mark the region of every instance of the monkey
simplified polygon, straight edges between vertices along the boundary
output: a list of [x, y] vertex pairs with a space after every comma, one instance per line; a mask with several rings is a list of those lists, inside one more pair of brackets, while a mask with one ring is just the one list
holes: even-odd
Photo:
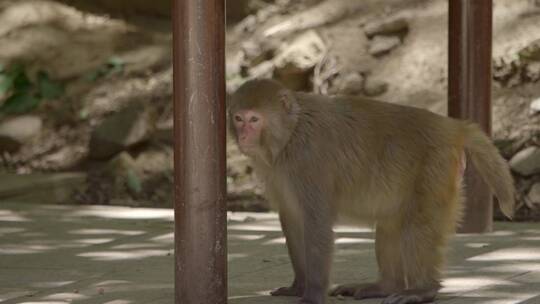
[[[251, 159], [255, 172], [264, 184], [267, 200], [277, 209], [294, 273], [294, 279], [290, 286], [278, 288], [270, 293], [275, 296], [297, 296], [303, 304], [325, 304], [328, 296], [351, 296], [356, 299], [381, 298], [384, 304], [424, 303], [433, 301], [441, 287], [442, 270], [448, 239], [454, 233], [462, 216], [463, 202], [462, 178], [467, 161], [474, 166], [496, 196], [504, 214], [511, 219], [514, 208], [514, 191], [513, 180], [507, 164], [486, 134], [474, 123], [442, 116], [423, 109], [352, 96], [326, 96], [289, 90], [279, 82], [269, 79], [254, 79], [242, 84], [230, 97], [228, 108], [229, 128], [241, 152]], [[330, 290], [330, 271], [334, 242], [333, 227], [343, 215], [357, 223], [371, 223], [375, 229], [375, 252], [380, 275], [376, 282], [367, 284], [344, 284]]]

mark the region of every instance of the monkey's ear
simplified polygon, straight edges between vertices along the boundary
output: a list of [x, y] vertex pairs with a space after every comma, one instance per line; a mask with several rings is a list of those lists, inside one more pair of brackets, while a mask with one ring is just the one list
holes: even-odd
[[291, 91], [284, 89], [285, 90], [280, 90], [278, 93], [278, 97], [280, 102], [284, 107], [288, 113], [290, 113], [294, 111], [298, 106], [295, 97]]

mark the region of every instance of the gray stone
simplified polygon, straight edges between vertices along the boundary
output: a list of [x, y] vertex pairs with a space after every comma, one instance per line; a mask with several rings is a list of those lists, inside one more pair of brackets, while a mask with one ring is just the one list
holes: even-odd
[[540, 172], [540, 148], [535, 146], [530, 146], [520, 151], [513, 156], [510, 161], [510, 166], [512, 170], [522, 175], [527, 176], [535, 174]]
[[388, 53], [392, 50], [397, 47], [401, 44], [401, 40], [397, 37], [393, 36], [376, 36], [370, 41], [368, 52], [373, 56], [380, 56]]
[[391, 18], [385, 19], [381, 21], [376, 21], [369, 23], [364, 27], [364, 31], [367, 37], [371, 38], [377, 35], [397, 35], [408, 31], [408, 23], [406, 19], [401, 17], [397, 17], [395, 18]]
[[42, 121], [39, 117], [31, 115], [25, 115], [7, 119], [0, 123], [0, 152], [4, 151], [13, 152], [17, 151], [24, 143], [40, 133], [42, 126]]
[[533, 204], [539, 204], [540, 206], [540, 182], [536, 182], [531, 188], [528, 193], [528, 197]]
[[536, 39], [538, 40], [533, 41], [519, 51], [518, 54], [521, 60], [526, 61], [540, 61], [540, 39]]
[[364, 78], [360, 73], [354, 72], [355, 73], [350, 73], [346, 75], [339, 81], [338, 88], [339, 92], [343, 94], [351, 94], [353, 95], [362, 92], [364, 83]]
[[107, 159], [128, 148], [146, 141], [151, 135], [155, 126], [155, 117], [154, 113], [140, 104], [135, 104], [127, 107], [105, 119], [103, 122], [92, 131], [89, 147], [89, 157], [93, 159]]
[[309, 85], [309, 79], [312, 74], [312, 70], [323, 58], [326, 51], [326, 47], [321, 37], [315, 31], [311, 30], [299, 36], [289, 45], [285, 45], [277, 51], [278, 54], [273, 61], [275, 66], [274, 77], [282, 82], [294, 90], [306, 90]]
[[532, 114], [536, 114], [540, 112], [540, 98], [536, 98], [538, 99], [533, 100], [530, 105], [530, 113]]
[[385, 82], [380, 80], [369, 78], [367, 78], [364, 85], [364, 89], [363, 91], [365, 95], [371, 97], [381, 95], [385, 93], [388, 89], [388, 83]]

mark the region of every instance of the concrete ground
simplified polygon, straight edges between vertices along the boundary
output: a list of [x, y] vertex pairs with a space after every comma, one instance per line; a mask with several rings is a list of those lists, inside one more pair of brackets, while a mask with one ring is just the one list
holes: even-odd
[[[171, 210], [92, 206], [38, 205], [1, 202], [0, 207], [0, 303], [49, 304], [79, 303], [90, 304], [173, 303], [173, 226]], [[458, 235], [452, 242], [447, 276], [438, 303], [467, 304], [540, 303], [540, 225], [535, 223], [496, 223], [496, 232], [483, 235]], [[283, 238], [275, 214], [234, 213], [229, 216], [229, 304], [274, 303], [296, 303], [296, 298], [271, 297], [267, 295], [269, 290], [287, 283], [291, 280], [291, 271]], [[334, 261], [334, 282], [339, 283], [372, 281], [376, 278], [376, 266], [373, 248], [373, 233], [367, 229], [339, 228], [337, 232], [337, 249]], [[333, 298], [328, 303], [379, 303], [380, 300], [357, 301]]]

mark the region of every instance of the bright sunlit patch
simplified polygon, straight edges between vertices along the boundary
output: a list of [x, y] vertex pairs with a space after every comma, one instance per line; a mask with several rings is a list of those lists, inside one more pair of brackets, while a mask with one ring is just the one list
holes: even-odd
[[540, 241], [540, 236], [537, 236], [533, 237], [521, 237], [520, 240], [529, 241]]
[[277, 237], [279, 238], [274, 238], [263, 243], [263, 245], [276, 244], [285, 244], [286, 242], [286, 241], [285, 237]]
[[231, 225], [227, 228], [230, 230], [251, 231], [274, 231], [278, 232], [282, 230], [281, 229], [278, 224], [273, 226], [269, 225], [264, 225], [244, 224], [234, 224], [236, 225]]
[[65, 286], [71, 284], [75, 282], [76, 281], [54, 281], [52, 282], [40, 282], [32, 284], [31, 285], [32, 287], [39, 288], [53, 288]]
[[464, 246], [471, 248], [484, 248], [489, 246], [489, 243], [468, 243]]
[[360, 227], [348, 226], [344, 226], [338, 225], [340, 226], [336, 226], [333, 230], [337, 233], [370, 233], [374, 231], [374, 230], [370, 228]]
[[540, 251], [535, 248], [508, 248], [506, 249], [502, 249], [487, 253], [472, 257], [467, 260], [472, 261], [505, 261], [528, 260], [526, 261], [535, 260], [540, 260]]
[[503, 280], [486, 277], [464, 277], [462, 278], [448, 278], [443, 281], [443, 287], [441, 292], [447, 293], [451, 293], [464, 292], [479, 289], [487, 286], [498, 285], [513, 285], [513, 283]]
[[95, 235], [114, 234], [119, 235], [130, 236], [141, 235], [145, 233], [145, 231], [135, 230], [130, 230], [108, 229], [77, 229], [79, 230], [74, 230], [69, 232], [70, 234], [85, 235]]
[[174, 241], [174, 233], [168, 233], [158, 236], [152, 238], [151, 240], [154, 241], [162, 243], [173, 243]]
[[480, 269], [483, 271], [489, 272], [510, 273], [515, 273], [522, 272], [520, 273], [531, 272], [540, 272], [540, 263], [497, 263], [496, 265], [484, 267]]
[[4, 221], [5, 222], [26, 222], [30, 221], [30, 219], [24, 216], [18, 214], [10, 210], [0, 210], [0, 222]]
[[0, 230], [0, 236], [15, 233], [19, 233], [24, 231], [27, 230], [23, 228], [11, 227], [1, 227]]
[[92, 245], [98, 244], [102, 244], [114, 241], [116, 239], [112, 238], [90, 238], [86, 239], [80, 239], [75, 241], [78, 243]]
[[103, 281], [93, 284], [93, 286], [100, 287], [106, 286], [117, 285], [128, 284], [132, 282], [125, 280], [105, 280], [107, 281]]
[[55, 293], [57, 294], [53, 294], [43, 297], [43, 299], [48, 300], [59, 300], [71, 302], [73, 300], [79, 300], [88, 298], [87, 296], [77, 293]]
[[102, 304], [128, 304], [135, 303], [129, 300], [114, 300], [112, 301], [105, 302]]
[[368, 243], [370, 244], [376, 242], [372, 239], [360, 238], [356, 238], [340, 237], [342, 238], [337, 238], [335, 241], [336, 244], [351, 244]]
[[227, 259], [229, 262], [237, 259], [244, 258], [248, 256], [247, 254], [239, 253], [232, 253], [227, 255]]
[[112, 249], [136, 249], [153, 248], [165, 246], [163, 244], [153, 243], [127, 243], [129, 244], [124, 244], [113, 246]]
[[37, 302], [33, 301], [28, 301], [30, 302], [20, 302], [17, 304], [68, 304], [72, 302], [70, 301], [41, 301]]
[[90, 258], [96, 261], [107, 261], [130, 260], [135, 260], [153, 257], [166, 256], [170, 254], [169, 250], [138, 250], [129, 252], [119, 251], [111, 251], [91, 252], [83, 253], [76, 255], [82, 257]]
[[18, 245], [10, 244], [2, 244], [2, 247], [0, 247], [0, 254], [8, 255], [21, 254], [31, 254], [44, 252], [53, 249], [53, 247], [44, 245], [34, 245], [22, 244]]
[[232, 240], [232, 241], [237, 240], [244, 241], [242, 240], [248, 241], [259, 240], [264, 238], [266, 236], [263, 234], [252, 235], [248, 234], [229, 234], [228, 236], [228, 240]]
[[116, 219], [163, 219], [169, 221], [174, 221], [174, 215], [172, 209], [161, 209], [139, 208], [114, 207], [106, 206], [89, 206], [82, 210], [78, 210], [68, 214], [68, 216], [81, 217], [86, 217], [91, 216], [96, 217]]

